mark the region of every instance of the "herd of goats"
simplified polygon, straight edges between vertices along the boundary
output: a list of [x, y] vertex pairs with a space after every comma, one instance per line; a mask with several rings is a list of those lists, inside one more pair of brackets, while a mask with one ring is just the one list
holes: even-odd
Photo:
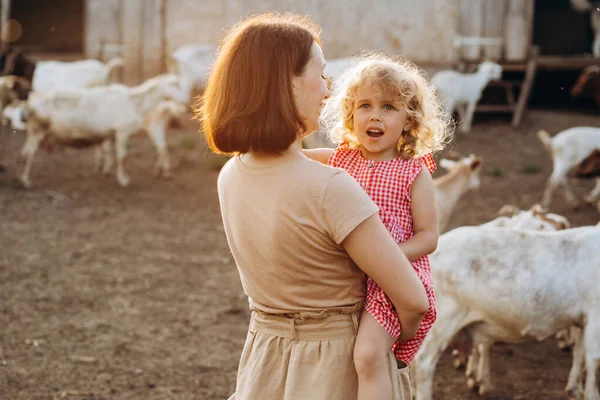
[[[556, 188], [561, 185], [570, 206], [578, 207], [579, 201], [568, 184], [570, 176], [596, 179], [596, 185], [583, 200], [600, 208], [600, 127], [575, 126], [552, 136], [541, 129], [536, 135], [553, 159], [553, 168], [540, 205], [525, 211], [505, 206], [501, 216], [483, 225], [457, 228], [440, 235], [438, 248], [431, 257], [438, 307], [438, 318], [411, 368], [415, 395], [418, 400], [431, 399], [434, 368], [442, 352], [453, 343], [457, 365], [465, 364], [468, 384], [483, 394], [493, 389], [490, 368], [491, 347], [497, 342], [523, 342], [557, 336], [561, 345], [573, 347], [573, 361], [566, 390], [575, 398], [598, 400], [597, 372], [600, 360], [600, 225], [572, 228], [565, 217], [548, 212]], [[172, 173], [165, 136], [171, 122], [186, 115], [195, 93], [202, 90], [216, 50], [214, 45], [194, 44], [180, 47], [170, 55], [169, 71], [133, 87], [113, 82], [116, 71], [123, 66], [123, 59], [116, 58], [105, 63], [92, 59], [68, 62], [54, 61], [33, 61], [17, 50], [6, 52], [0, 58], [0, 114], [4, 127], [25, 131], [17, 175], [23, 186], [30, 187], [31, 163], [37, 150], [60, 146], [95, 149], [95, 169], [110, 173], [116, 161], [116, 177], [119, 185], [126, 186], [131, 182], [123, 166], [129, 138], [141, 132], [148, 134], [157, 151], [155, 172], [166, 176]], [[472, 73], [444, 70], [433, 75], [430, 80], [443, 98], [447, 114], [459, 113], [459, 131], [468, 132], [477, 105], [488, 82], [502, 78], [502, 66], [486, 60]], [[455, 205], [463, 193], [478, 186], [483, 159], [472, 156], [441, 159], [438, 164], [449, 172], [435, 180], [440, 230], [444, 231]], [[600, 67], [585, 68], [570, 91], [575, 96], [591, 96], [600, 106]], [[334, 80], [355, 61], [351, 58], [327, 60], [326, 75]], [[307, 138], [306, 146], [331, 145], [320, 131]]]

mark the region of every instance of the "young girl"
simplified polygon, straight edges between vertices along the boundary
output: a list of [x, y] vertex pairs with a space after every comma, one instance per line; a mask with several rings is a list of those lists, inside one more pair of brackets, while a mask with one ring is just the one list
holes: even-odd
[[304, 150], [307, 156], [320, 162], [345, 169], [363, 188], [380, 208], [380, 216], [388, 230], [408, 258], [426, 289], [430, 307], [416, 332], [402, 332], [403, 310], [395, 310], [390, 300], [375, 282], [368, 278], [365, 311], [362, 315], [355, 346], [354, 359], [359, 379], [358, 399], [391, 399], [391, 383], [386, 369], [387, 355], [392, 347], [399, 366], [403, 367], [412, 361], [436, 318], [435, 299], [428, 255], [437, 247], [438, 233], [432, 174], [436, 167], [431, 153], [441, 150], [450, 138], [450, 131], [433, 88], [414, 65], [379, 54], [367, 55], [334, 82], [331, 97], [327, 102], [322, 119], [327, 123], [332, 141], [339, 144], [336, 150], [322, 149]]

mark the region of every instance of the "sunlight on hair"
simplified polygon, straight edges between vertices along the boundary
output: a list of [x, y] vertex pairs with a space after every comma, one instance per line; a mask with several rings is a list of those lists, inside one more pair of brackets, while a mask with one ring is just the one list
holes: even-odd
[[331, 95], [326, 104], [320, 121], [326, 128], [331, 141], [336, 144], [347, 143], [353, 148], [358, 148], [360, 144], [353, 130], [353, 113], [357, 90], [365, 84], [373, 85], [397, 99], [405, 108], [408, 114], [409, 128], [401, 137], [397, 147], [399, 156], [403, 158], [411, 158], [441, 151], [452, 138], [453, 124], [445, 118], [442, 104], [435, 92], [435, 88], [429, 83], [424, 72], [411, 62], [399, 57], [394, 57], [378, 52], [365, 52], [355, 58], [352, 66], [333, 82]]

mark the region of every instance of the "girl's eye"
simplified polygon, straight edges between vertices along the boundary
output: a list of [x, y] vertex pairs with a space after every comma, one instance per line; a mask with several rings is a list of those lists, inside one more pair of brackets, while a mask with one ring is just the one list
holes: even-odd
[[360, 108], [367, 109], [371, 106], [370, 105], [365, 103], [366, 104], [362, 104], [358, 107]]
[[395, 110], [395, 107], [393, 105], [387, 104], [383, 106], [384, 110]]

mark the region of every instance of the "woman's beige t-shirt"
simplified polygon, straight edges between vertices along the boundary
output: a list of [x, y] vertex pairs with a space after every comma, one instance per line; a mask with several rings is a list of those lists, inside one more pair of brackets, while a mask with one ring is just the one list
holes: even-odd
[[251, 309], [277, 314], [286, 314], [300, 312], [317, 312], [329, 308], [351, 306], [363, 300], [365, 293], [365, 275], [351, 260], [341, 244], [348, 234], [364, 220], [378, 212], [378, 208], [356, 182], [344, 170], [327, 166], [311, 160], [299, 153], [287, 153], [259, 167], [247, 165], [238, 157], [233, 157], [221, 170], [218, 181], [219, 200], [227, 239], [239, 271], [244, 291], [248, 295]]

